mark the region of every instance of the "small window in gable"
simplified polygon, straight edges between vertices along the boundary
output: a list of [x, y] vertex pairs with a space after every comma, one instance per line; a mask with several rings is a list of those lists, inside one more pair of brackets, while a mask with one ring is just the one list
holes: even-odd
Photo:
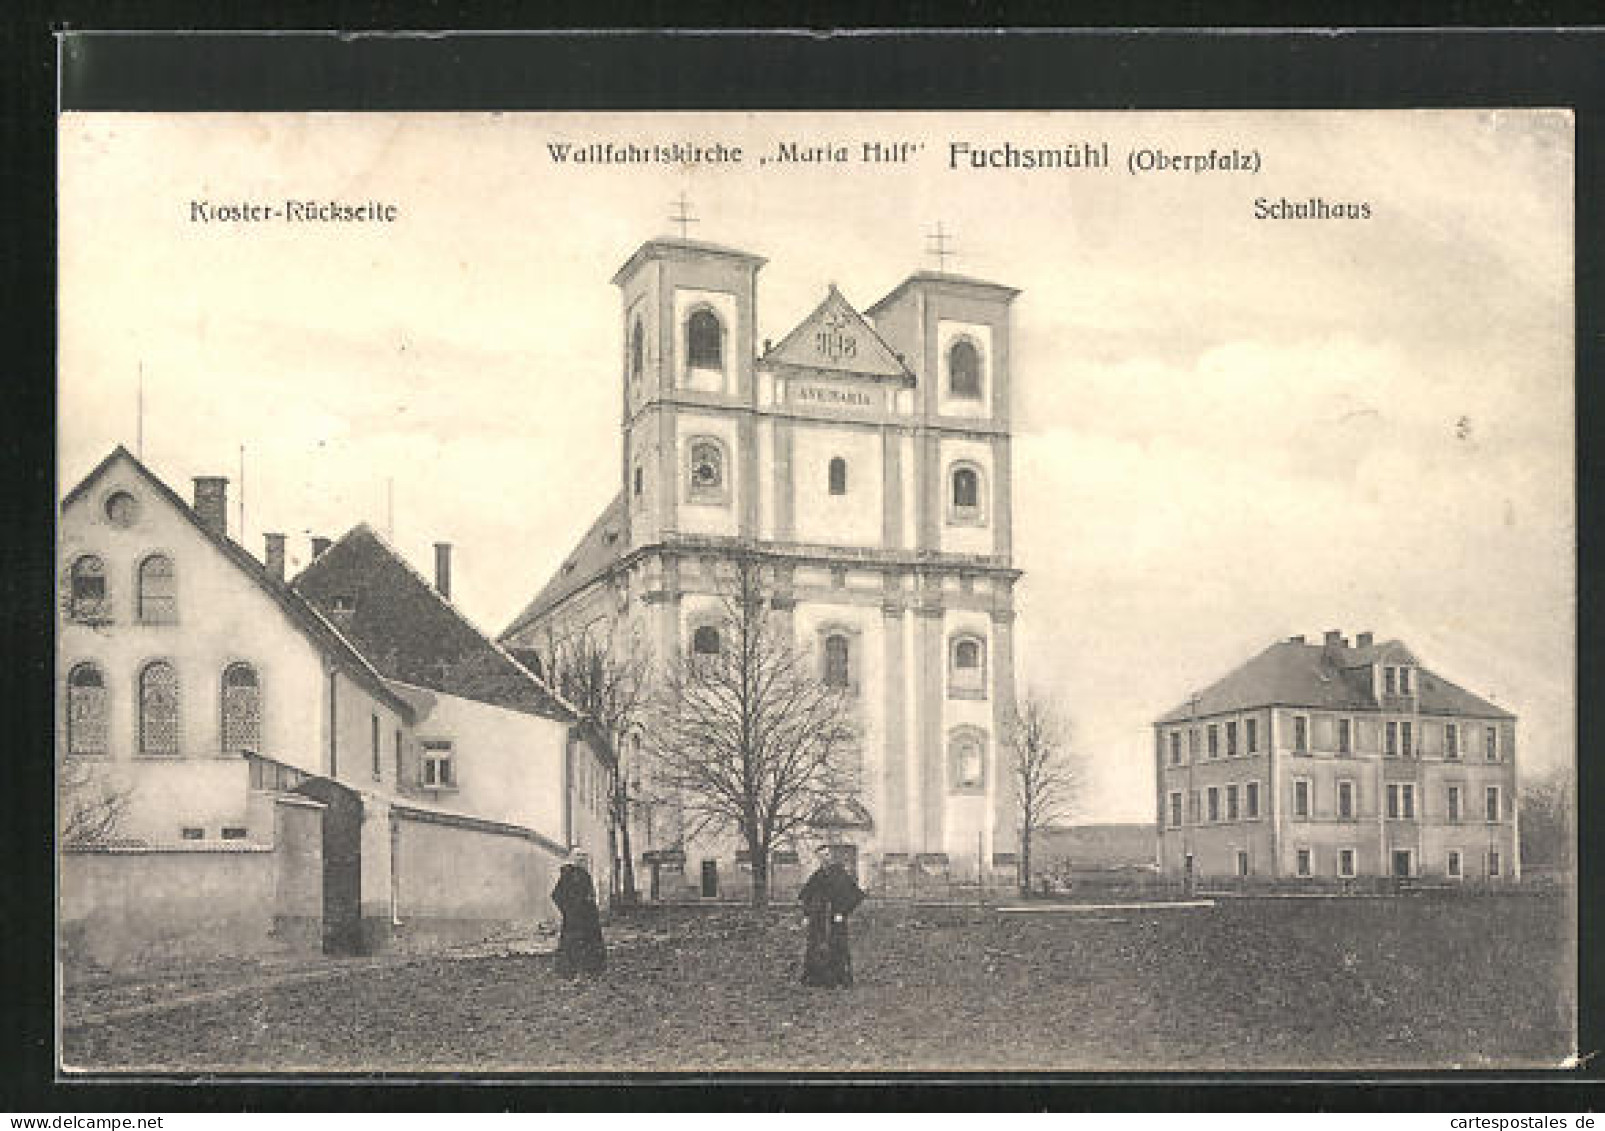
[[115, 526], [126, 529], [130, 527], [138, 520], [139, 508], [137, 500], [128, 491], [116, 491], [109, 496], [105, 503], [105, 513], [109, 521]]
[[229, 666], [223, 673], [221, 711], [222, 753], [235, 754], [260, 751], [261, 708], [260, 687], [255, 669], [247, 663], [237, 663]]
[[108, 715], [108, 696], [103, 674], [95, 664], [85, 663], [74, 667], [68, 676], [67, 729], [67, 749], [71, 755], [103, 755], [107, 753]]
[[148, 624], [171, 624], [177, 620], [176, 595], [176, 581], [172, 559], [162, 554], [155, 554], [146, 558], [140, 565], [138, 575], [138, 620]]
[[952, 396], [957, 397], [977, 399], [981, 398], [981, 365], [979, 351], [972, 342], [962, 339], [953, 344], [948, 354], [949, 370], [949, 391]]
[[99, 621], [109, 619], [110, 613], [104, 563], [97, 555], [85, 555], [76, 559], [70, 568], [69, 585], [70, 589], [68, 614], [71, 619], [85, 621]]
[[722, 369], [723, 328], [716, 314], [707, 308], [701, 308], [692, 312], [687, 322], [687, 359], [689, 367], [707, 369]]
[[829, 463], [828, 476], [828, 485], [829, 493], [836, 496], [845, 495], [847, 491], [847, 468], [846, 461], [840, 457], [833, 457]]

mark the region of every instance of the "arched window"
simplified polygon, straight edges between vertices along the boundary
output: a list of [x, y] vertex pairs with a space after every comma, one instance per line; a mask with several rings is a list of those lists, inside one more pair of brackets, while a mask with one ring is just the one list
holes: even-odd
[[692, 646], [692, 651], [695, 656], [718, 656], [721, 651], [721, 643], [719, 631], [716, 627], [705, 625], [696, 629], [693, 635]]
[[176, 621], [176, 582], [172, 560], [164, 554], [153, 554], [140, 564], [138, 574], [138, 619], [144, 623], [172, 623]]
[[70, 569], [70, 582], [69, 618], [77, 620], [102, 620], [109, 616], [104, 562], [96, 555], [84, 555], [75, 560]]
[[260, 752], [261, 710], [260, 686], [257, 674], [251, 665], [244, 663], [234, 663], [223, 672], [221, 695], [221, 719], [222, 753]]
[[690, 444], [688, 478], [691, 498], [706, 501], [721, 501], [725, 498], [724, 451], [722, 444], [716, 439], [704, 437], [693, 439]]
[[845, 495], [847, 491], [847, 468], [846, 461], [840, 457], [833, 457], [829, 463], [828, 476], [828, 487], [830, 495]]
[[949, 667], [949, 697], [960, 698], [982, 698], [985, 694], [986, 683], [985, 660], [985, 643], [981, 638], [969, 635], [954, 636], [950, 646]]
[[629, 375], [632, 383], [638, 383], [643, 375], [645, 355], [644, 327], [638, 318], [634, 323], [630, 336], [629, 355]]
[[954, 521], [973, 523], [981, 521], [981, 472], [971, 465], [959, 465], [953, 469], [950, 479], [950, 519]]
[[164, 661], [155, 661], [145, 666], [139, 677], [139, 707], [138, 748], [141, 755], [170, 756], [180, 753], [178, 685], [176, 672], [172, 665]]
[[951, 733], [949, 740], [950, 771], [952, 789], [960, 791], [979, 791], [985, 788], [985, 733], [975, 728], [960, 728]]
[[92, 662], [76, 665], [69, 673], [67, 697], [67, 749], [71, 755], [102, 755], [107, 754], [108, 700], [103, 673]]
[[824, 682], [828, 687], [848, 689], [851, 685], [850, 643], [846, 635], [836, 633], [826, 637], [824, 644]]
[[709, 309], [703, 308], [692, 312], [687, 322], [687, 362], [691, 368], [722, 369], [723, 328], [716, 314]]
[[981, 368], [979, 351], [971, 341], [961, 339], [953, 344], [948, 354], [949, 372], [949, 388], [951, 396], [980, 399], [981, 395]]

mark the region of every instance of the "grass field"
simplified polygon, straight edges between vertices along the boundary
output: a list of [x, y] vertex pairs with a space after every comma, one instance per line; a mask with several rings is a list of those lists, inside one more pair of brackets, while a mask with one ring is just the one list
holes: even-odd
[[102, 1004], [138, 999], [140, 986], [83, 987], [68, 1001], [63, 1062], [77, 1068], [196, 1071], [883, 1070], [1172, 1070], [1553, 1066], [1573, 1050], [1574, 929], [1566, 901], [1552, 894], [1343, 900], [1224, 900], [1212, 908], [1005, 915], [992, 911], [868, 905], [854, 920], [855, 988], [819, 991], [795, 984], [801, 926], [789, 908], [761, 916], [735, 909], [658, 911], [615, 925], [635, 941], [615, 949], [605, 980], [574, 984], [555, 978], [549, 958], [515, 953], [328, 964], [311, 977], [236, 987], [192, 1002], [164, 987], [166, 1006], [135, 1016], [90, 1020]]

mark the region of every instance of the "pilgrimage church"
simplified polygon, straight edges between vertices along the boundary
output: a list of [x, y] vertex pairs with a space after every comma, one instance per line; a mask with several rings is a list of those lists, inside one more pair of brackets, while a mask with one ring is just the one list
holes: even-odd
[[[759, 255], [687, 238], [660, 238], [643, 243], [619, 268], [621, 414], [619, 491], [552, 578], [500, 637], [503, 644], [533, 650], [583, 632], [661, 658], [718, 647], [719, 561], [732, 553], [757, 553], [774, 569], [776, 608], [791, 618], [794, 638], [817, 654], [822, 679], [848, 689], [856, 706], [861, 793], [820, 829], [817, 841], [841, 845], [864, 878], [915, 866], [973, 878], [980, 863], [1012, 870], [1015, 819], [1000, 741], [1013, 697], [1013, 591], [1020, 574], [1011, 561], [1010, 312], [1016, 289], [941, 271], [917, 271], [861, 313], [832, 285], [804, 322], [773, 344], [757, 337]], [[739, 872], [730, 847], [681, 842], [672, 822], [658, 820], [632, 834], [637, 855], [668, 859], [705, 895]]]

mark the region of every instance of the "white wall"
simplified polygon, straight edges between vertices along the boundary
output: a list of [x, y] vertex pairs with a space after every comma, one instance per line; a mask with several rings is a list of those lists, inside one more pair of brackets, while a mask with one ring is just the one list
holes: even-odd
[[[882, 543], [884, 500], [884, 459], [880, 432], [869, 428], [803, 426], [791, 426], [793, 450], [794, 531], [797, 541], [878, 548]], [[831, 459], [839, 457], [846, 461], [847, 494], [835, 497], [829, 493], [828, 469]]]

